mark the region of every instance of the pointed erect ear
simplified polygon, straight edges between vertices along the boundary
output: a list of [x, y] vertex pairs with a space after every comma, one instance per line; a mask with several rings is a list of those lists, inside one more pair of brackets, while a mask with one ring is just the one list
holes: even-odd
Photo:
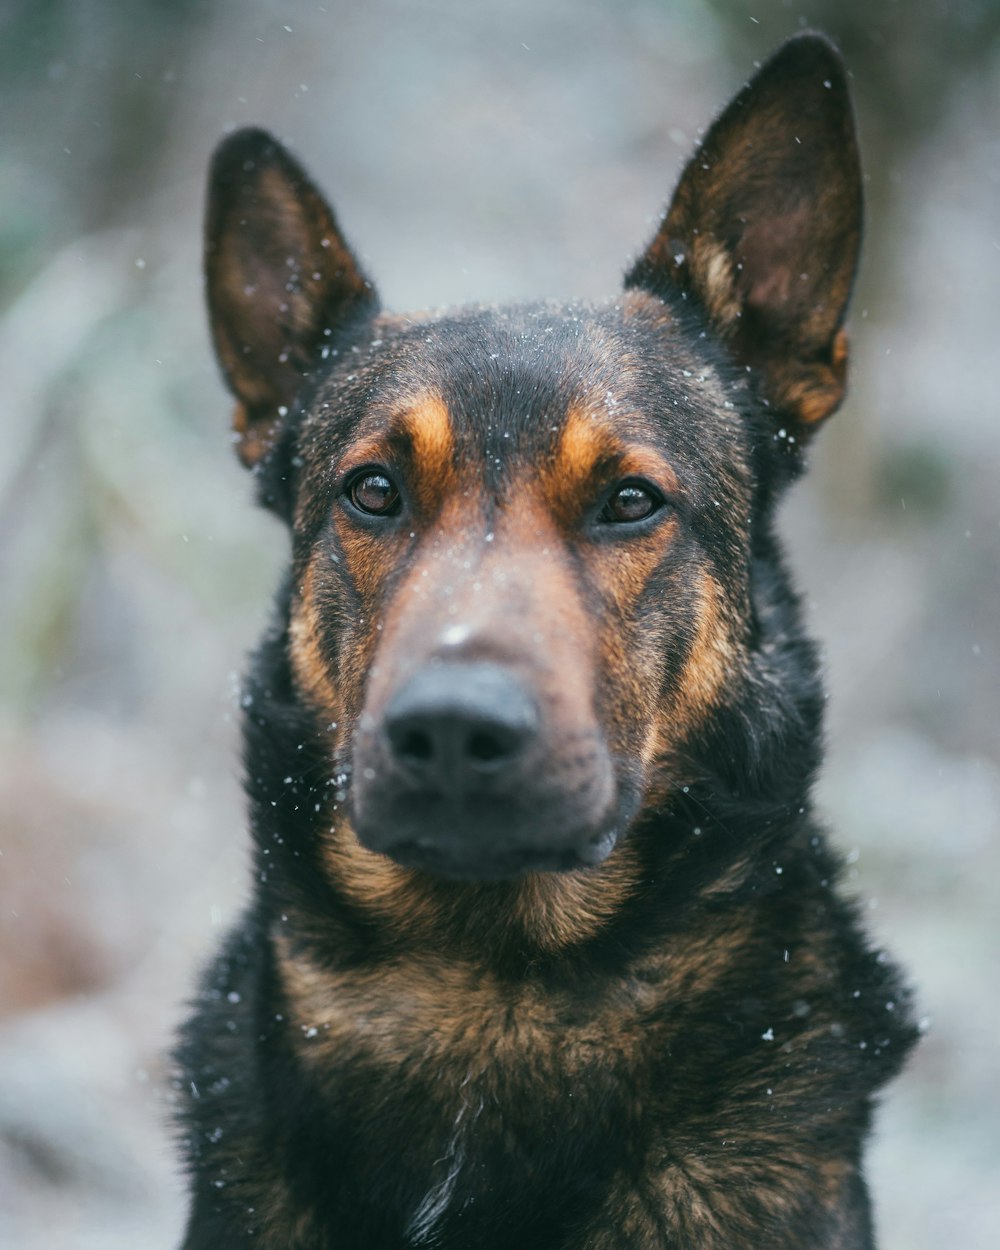
[[862, 219], [861, 171], [845, 72], [838, 53], [824, 37], [806, 33], [786, 42], [716, 121], [684, 172], [659, 232], [626, 279], [626, 286], [645, 288], [668, 299], [678, 291], [697, 302], [740, 363], [752, 366], [763, 396], [777, 416], [802, 423], [803, 433], [835, 410], [844, 395], [847, 351], [843, 322], [858, 257]]
[[283, 411], [290, 407], [304, 379], [317, 362], [325, 337], [350, 322], [377, 312], [377, 298], [346, 244], [329, 207], [298, 164], [275, 138], [256, 128], [238, 131], [220, 143], [212, 162], [207, 207], [205, 260], [209, 313], [216, 352], [229, 387], [240, 402], [234, 419], [240, 458], [250, 466], [272, 445]]

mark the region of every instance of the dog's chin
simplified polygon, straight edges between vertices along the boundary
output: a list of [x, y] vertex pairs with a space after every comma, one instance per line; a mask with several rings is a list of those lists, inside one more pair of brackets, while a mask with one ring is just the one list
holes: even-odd
[[[438, 845], [417, 837], [385, 847], [368, 847], [386, 855], [400, 866], [443, 879], [466, 882], [488, 882], [512, 880], [534, 873], [564, 873], [595, 868], [609, 857], [618, 841], [618, 830], [610, 829], [567, 845], [556, 846], [467, 847], [460, 844]], [[366, 845], [365, 837], [359, 836], [362, 845]]]

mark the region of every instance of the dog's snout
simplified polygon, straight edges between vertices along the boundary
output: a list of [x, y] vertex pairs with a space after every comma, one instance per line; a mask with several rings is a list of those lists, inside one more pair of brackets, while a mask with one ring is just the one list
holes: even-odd
[[460, 794], [494, 779], [498, 779], [520, 760], [538, 733], [539, 713], [534, 700], [515, 675], [495, 664], [451, 662], [435, 664], [419, 671], [394, 695], [385, 712], [384, 732], [392, 758], [417, 780], [442, 794]]
[[434, 657], [405, 679], [359, 733], [355, 748], [352, 825], [360, 843], [370, 851], [387, 854], [401, 865], [456, 879], [493, 880], [531, 871], [574, 869], [594, 865], [609, 854], [617, 838], [610, 815], [616, 796], [609, 757], [597, 735], [582, 737], [579, 732], [568, 748], [557, 703], [519, 667], [491, 659], [445, 659]]

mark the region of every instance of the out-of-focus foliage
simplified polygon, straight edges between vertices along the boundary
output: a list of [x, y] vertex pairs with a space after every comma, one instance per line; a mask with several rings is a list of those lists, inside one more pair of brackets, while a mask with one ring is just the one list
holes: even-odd
[[831, 757], [821, 796], [873, 925], [912, 968], [931, 1026], [912, 1068], [889, 1096], [871, 1166], [886, 1250], [926, 1250], [947, 1242], [987, 1250], [1000, 1222], [995, 967], [1000, 907], [999, 427], [992, 374], [1000, 323], [1000, 7], [991, 0], [774, 0], [550, 0], [279, 3], [275, 0], [9, 0], [0, 7], [0, 411], [0, 1246], [76, 1250], [171, 1246], [182, 1212], [165, 1123], [165, 1048], [197, 965], [242, 898], [244, 849], [234, 727], [241, 655], [261, 629], [285, 544], [273, 521], [254, 511], [227, 438], [228, 401], [216, 376], [201, 312], [199, 241], [204, 165], [219, 134], [236, 124], [265, 124], [292, 144], [323, 184], [391, 306], [613, 292], [628, 254], [642, 245], [699, 130], [772, 46], [804, 25], [827, 30], [842, 46], [853, 74], [868, 178], [869, 231], [852, 323], [852, 397], [818, 442], [812, 473], [788, 506], [785, 526], [829, 661]]

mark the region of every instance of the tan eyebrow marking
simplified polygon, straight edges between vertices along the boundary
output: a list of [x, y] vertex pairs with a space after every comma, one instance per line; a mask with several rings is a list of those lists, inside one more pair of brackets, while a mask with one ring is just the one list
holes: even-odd
[[394, 464], [408, 467], [407, 480], [396, 483], [412, 492], [418, 506], [428, 511], [433, 511], [454, 484], [454, 437], [450, 413], [444, 399], [434, 391], [408, 398], [387, 420], [384, 430], [354, 444], [337, 469], [339, 473], [346, 474], [365, 465], [384, 463], [391, 469]]
[[606, 421], [594, 416], [585, 408], [574, 407], [567, 415], [547, 484], [567, 493], [585, 487], [604, 466], [613, 465], [615, 473], [622, 478], [633, 476], [647, 478], [667, 494], [681, 494], [680, 482], [670, 462], [653, 448], [620, 442]]
[[624, 451], [618, 466], [618, 471], [622, 477], [639, 477], [646, 478], [659, 487], [668, 495], [675, 496], [683, 493], [678, 477], [671, 463], [657, 452], [649, 448], [632, 447]]
[[619, 449], [617, 442], [608, 430], [599, 423], [583, 408], [576, 407], [569, 409], [561, 434], [555, 460], [555, 473], [562, 484], [582, 484], [592, 476], [596, 467], [603, 461], [615, 456]]
[[409, 443], [418, 496], [423, 506], [431, 508], [435, 500], [441, 500], [454, 479], [454, 438], [450, 413], [444, 399], [438, 393], [430, 392], [413, 401], [403, 415], [402, 428]]

